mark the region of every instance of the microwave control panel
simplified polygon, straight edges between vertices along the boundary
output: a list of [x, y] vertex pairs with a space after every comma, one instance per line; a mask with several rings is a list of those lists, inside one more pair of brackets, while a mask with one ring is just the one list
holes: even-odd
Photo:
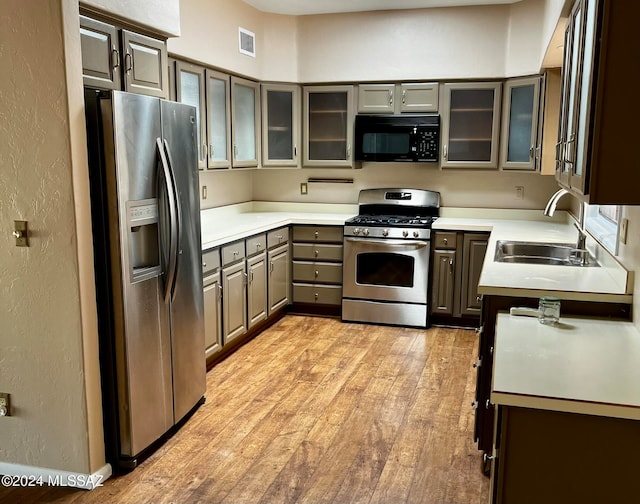
[[439, 131], [435, 129], [431, 129], [427, 130], [423, 130], [418, 132], [418, 141], [416, 146], [417, 152], [416, 151], [418, 161], [431, 161], [435, 162], [438, 161], [439, 145]]

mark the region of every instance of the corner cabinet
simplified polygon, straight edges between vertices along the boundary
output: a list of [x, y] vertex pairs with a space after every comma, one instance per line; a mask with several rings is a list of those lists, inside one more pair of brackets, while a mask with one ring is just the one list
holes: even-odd
[[83, 75], [83, 81], [86, 86], [104, 89], [122, 90], [130, 92], [166, 98], [168, 94], [168, 60], [166, 44], [163, 40], [133, 32], [109, 23], [103, 22], [80, 14], [80, 33]]
[[442, 91], [441, 100], [441, 117], [442, 121], [441, 142], [442, 146], [441, 167], [449, 168], [497, 169], [498, 165], [498, 146], [501, 96], [501, 83], [489, 82], [485, 83], [448, 83], [441, 86]]
[[620, 120], [621, 115], [631, 118], [640, 117], [640, 102], [637, 91], [631, 83], [640, 80], [640, 67], [628, 63], [640, 60], [640, 43], [630, 43], [629, 34], [635, 33], [637, 20], [640, 16], [640, 5], [636, 2], [617, 2], [609, 0], [575, 1], [566, 27], [558, 141], [556, 155], [556, 180], [582, 201], [598, 204], [640, 204], [640, 169], [640, 152], [637, 148], [637, 129]]
[[303, 155], [303, 165], [317, 167], [354, 168], [353, 153], [354, 106], [354, 86], [350, 85], [343, 86], [304, 86], [303, 135], [305, 139]]
[[296, 85], [270, 84], [261, 84], [262, 113], [262, 167], [283, 167], [300, 168], [299, 148], [300, 138], [301, 108], [300, 87]]
[[500, 157], [500, 167], [506, 170], [536, 170], [541, 152], [541, 146], [539, 145], [538, 122], [540, 103], [540, 76], [521, 79], [512, 79], [505, 82], [504, 89], [504, 95]]
[[289, 228], [282, 228], [267, 233], [267, 245], [268, 249], [267, 256], [269, 270], [268, 275], [268, 314], [271, 315], [289, 304], [290, 300], [290, 291], [291, 287], [290, 274], [291, 269], [289, 247]]
[[232, 168], [257, 168], [259, 163], [260, 141], [260, 114], [259, 83], [237, 77], [231, 76], [231, 133], [233, 154], [232, 163]]

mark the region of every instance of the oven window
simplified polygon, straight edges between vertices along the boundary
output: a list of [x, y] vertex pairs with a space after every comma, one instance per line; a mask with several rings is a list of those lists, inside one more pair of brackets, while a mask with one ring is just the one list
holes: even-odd
[[415, 258], [407, 255], [388, 253], [361, 253], [357, 255], [356, 284], [405, 287], [412, 288], [414, 284], [414, 278]]
[[400, 154], [405, 155], [409, 153], [410, 136], [409, 133], [364, 133], [362, 143], [362, 149], [364, 154]]

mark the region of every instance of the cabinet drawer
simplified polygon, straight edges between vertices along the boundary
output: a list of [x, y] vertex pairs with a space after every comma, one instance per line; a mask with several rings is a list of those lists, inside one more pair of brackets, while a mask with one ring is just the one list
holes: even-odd
[[343, 257], [343, 245], [320, 244], [298, 243], [293, 243], [293, 258], [295, 259], [327, 261], [342, 261]]
[[266, 235], [262, 234], [246, 239], [246, 253], [247, 257], [257, 254], [266, 250]]
[[293, 229], [293, 240], [296, 241], [319, 242], [331, 242], [342, 243], [343, 239], [343, 226], [295, 226]]
[[289, 234], [289, 230], [286, 226], [269, 232], [267, 234], [267, 244], [269, 249], [284, 243], [288, 241]]
[[246, 257], [245, 250], [245, 245], [244, 241], [241, 241], [222, 247], [222, 264], [225, 266], [233, 263]]
[[293, 283], [293, 298], [294, 302], [303, 303], [310, 303], [330, 305], [341, 305], [342, 299], [342, 286], [306, 284], [301, 284]]
[[220, 254], [218, 248], [202, 253], [202, 272], [204, 276], [220, 268]]
[[433, 241], [433, 248], [438, 249], [456, 249], [456, 244], [457, 234], [454, 232], [436, 232]]
[[309, 262], [293, 261], [293, 281], [306, 282], [329, 283], [342, 284], [342, 264], [338, 263], [327, 263]]

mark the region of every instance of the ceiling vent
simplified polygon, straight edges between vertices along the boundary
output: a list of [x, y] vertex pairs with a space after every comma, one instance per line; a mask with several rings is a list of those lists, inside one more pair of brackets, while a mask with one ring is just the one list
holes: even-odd
[[241, 53], [255, 58], [255, 33], [254, 33], [243, 28], [239, 27], [239, 52]]

